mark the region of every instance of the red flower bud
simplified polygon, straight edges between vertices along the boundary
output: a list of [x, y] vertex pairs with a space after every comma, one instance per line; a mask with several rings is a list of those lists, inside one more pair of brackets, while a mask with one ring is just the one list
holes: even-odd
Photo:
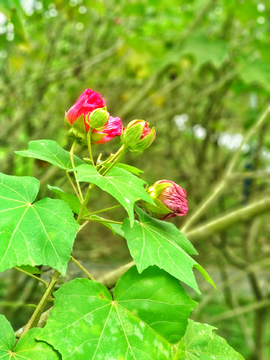
[[172, 181], [166, 180], [160, 180], [146, 190], [148, 193], [155, 202], [156, 206], [149, 204], [145, 204], [146, 209], [159, 218], [159, 219], [164, 220], [177, 216], [185, 216], [188, 210], [186, 196], [186, 192], [183, 188]]
[[90, 128], [90, 127], [86, 122], [86, 118], [96, 109], [100, 108], [104, 108], [106, 105], [105, 101], [100, 94], [90, 89], [86, 89], [80, 96], [78, 100], [76, 102], [66, 113], [66, 118], [68, 122], [72, 125], [82, 114], [83, 116], [85, 127], [86, 132], [88, 132]]
[[121, 135], [123, 128], [122, 122], [120, 118], [118, 117], [115, 118], [111, 116], [109, 116], [109, 118], [107, 122], [102, 128], [98, 130], [94, 129], [91, 135], [91, 139], [94, 144], [101, 144], [109, 141], [115, 137]]

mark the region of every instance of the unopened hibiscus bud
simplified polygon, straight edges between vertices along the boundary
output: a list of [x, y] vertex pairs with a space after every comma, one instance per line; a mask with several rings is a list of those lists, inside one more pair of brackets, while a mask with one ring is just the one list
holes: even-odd
[[150, 129], [148, 126], [149, 124], [143, 120], [132, 120], [127, 126], [124, 132], [122, 133], [121, 138], [122, 143], [131, 151], [139, 154], [140, 153], [151, 145], [154, 140], [155, 136], [155, 130], [154, 128]]
[[109, 118], [109, 114], [106, 107], [102, 108], [99, 108], [94, 110], [92, 113], [85, 117], [85, 121], [87, 125], [88, 125], [93, 129], [98, 129], [102, 127], [102, 126], [106, 124]]
[[[73, 136], [77, 129], [81, 133], [86, 133], [89, 131], [90, 127], [87, 121], [91, 114], [94, 110], [106, 107], [106, 103], [100, 94], [90, 89], [86, 89], [80, 96], [74, 105], [66, 112], [66, 116], [65, 123], [68, 130], [75, 127], [75, 131], [71, 131], [71, 136]], [[83, 123], [84, 129], [82, 126]]]
[[92, 132], [91, 137], [91, 141], [95, 144], [101, 144], [109, 141], [115, 137], [121, 135], [123, 128], [122, 122], [120, 118], [119, 117], [115, 117], [109, 116], [109, 118], [106, 124], [100, 128], [98, 129], [94, 129]]
[[161, 220], [165, 220], [172, 217], [179, 216], [184, 216], [188, 210], [186, 196], [186, 192], [183, 188], [172, 181], [166, 180], [160, 180], [153, 185], [146, 189], [147, 192], [154, 201], [156, 206], [152, 205], [148, 203], [145, 203], [145, 207], [147, 211], [154, 215]]

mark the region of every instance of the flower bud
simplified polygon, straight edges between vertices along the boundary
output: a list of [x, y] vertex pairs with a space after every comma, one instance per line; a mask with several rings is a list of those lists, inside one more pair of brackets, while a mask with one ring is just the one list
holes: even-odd
[[109, 118], [109, 114], [106, 107], [102, 108], [100, 108], [96, 109], [92, 112], [88, 114], [89, 115], [85, 117], [85, 121], [87, 125], [88, 125], [93, 129], [98, 129], [102, 127], [106, 124]]
[[[66, 113], [66, 124], [74, 125], [74, 124], [81, 116], [83, 119], [86, 134], [89, 131], [90, 127], [86, 121], [90, 115], [94, 110], [102, 108], [104, 111], [104, 107], [106, 107], [106, 103], [100, 94], [90, 89], [86, 89], [80, 96], [76, 102]], [[78, 129], [78, 125], [77, 123], [76, 129]], [[81, 122], [79, 126], [81, 128]], [[70, 128], [67, 126], [68, 130]]]
[[119, 117], [115, 117], [115, 118], [109, 115], [109, 118], [106, 124], [100, 128], [96, 129], [93, 130], [91, 136], [91, 141], [95, 144], [101, 144], [109, 141], [115, 137], [121, 135], [123, 128], [122, 122], [120, 118]]
[[148, 193], [155, 203], [155, 206], [145, 202], [145, 209], [161, 220], [165, 220], [172, 217], [179, 216], [185, 216], [188, 210], [186, 196], [186, 192], [183, 188], [172, 181], [166, 180], [160, 180], [153, 185], [146, 189], [147, 193]]
[[129, 150], [138, 154], [141, 153], [151, 145], [154, 140], [155, 136], [155, 128], [151, 129], [147, 126], [150, 125], [143, 120], [134, 120], [130, 122], [121, 136], [121, 142], [129, 148]]

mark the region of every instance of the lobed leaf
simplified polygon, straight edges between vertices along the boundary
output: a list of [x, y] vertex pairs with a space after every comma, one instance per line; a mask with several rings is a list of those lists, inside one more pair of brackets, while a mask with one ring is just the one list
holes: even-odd
[[[73, 167], [70, 160], [70, 153], [58, 145], [58, 143], [52, 140], [38, 140], [34, 141], [30, 141], [28, 145], [28, 150], [20, 151], [15, 151], [15, 153], [20, 155], [24, 157], [30, 157], [41, 160], [46, 161], [62, 169], [67, 170]], [[80, 166], [78, 165], [84, 164], [84, 161], [78, 157], [74, 155], [74, 162], [75, 166]]]
[[139, 275], [135, 266], [119, 279], [115, 289], [113, 301], [109, 292], [102, 284], [85, 279], [76, 279], [62, 286], [55, 294], [55, 303], [43, 332], [38, 338], [49, 343], [62, 354], [63, 359], [86, 359], [93, 360], [102, 359], [163, 360], [172, 359], [172, 352], [175, 348], [174, 343], [178, 342], [185, 332], [188, 317], [197, 304], [185, 293], [178, 280], [154, 266]]
[[93, 166], [89, 165], [81, 165], [75, 168], [77, 172], [77, 177], [78, 181], [83, 182], [87, 182], [92, 183], [96, 185], [111, 195], [125, 208], [128, 213], [130, 219], [131, 227], [134, 222], [134, 205], [137, 200], [141, 199], [154, 205], [154, 203], [150, 196], [147, 193], [144, 188], [145, 181], [141, 179], [122, 169], [115, 167], [110, 170], [105, 176], [102, 176]]
[[75, 220], [72, 212], [67, 204], [61, 200], [56, 200], [45, 198], [33, 204], [39, 189], [39, 181], [31, 177], [24, 177], [8, 176], [4, 174], [0, 174], [0, 231], [1, 235], [0, 250], [0, 272], [15, 266], [28, 265], [32, 266], [39, 265], [48, 265], [65, 275], [66, 270], [76, 233], [79, 226]]
[[60, 354], [56, 351], [48, 344], [44, 342], [39, 342], [34, 339], [41, 334], [43, 329], [37, 328], [28, 331], [18, 342], [15, 347], [15, 335], [10, 323], [8, 321], [3, 315], [0, 315], [0, 327], [1, 331], [0, 336], [0, 360], [34, 360], [38, 359], [43, 360], [60, 360], [61, 358]]
[[135, 207], [141, 222], [136, 221], [132, 228], [129, 219], [125, 219], [122, 227], [130, 252], [140, 272], [152, 265], [156, 265], [163, 269], [173, 276], [184, 282], [200, 294], [193, 272], [193, 267], [197, 268], [202, 274], [208, 282], [215, 286], [212, 280], [205, 270], [192, 258], [187, 254], [197, 254], [192, 245], [174, 225], [151, 217], [138, 207]]
[[213, 332], [216, 328], [207, 324], [203, 324], [195, 322], [189, 319], [188, 322], [188, 326], [186, 332], [184, 336], [181, 340], [178, 359], [185, 360], [245, 360], [242, 356], [231, 347], [228, 344], [224, 339]]

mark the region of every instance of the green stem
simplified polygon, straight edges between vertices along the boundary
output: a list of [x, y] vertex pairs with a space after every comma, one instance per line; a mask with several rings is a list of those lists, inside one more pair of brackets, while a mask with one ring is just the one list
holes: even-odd
[[88, 203], [92, 190], [95, 186], [95, 184], [90, 184], [87, 192], [85, 196], [84, 200], [81, 205], [80, 211], [78, 215], [77, 221], [80, 226], [82, 224], [82, 222], [86, 207]]
[[124, 224], [122, 222], [114, 221], [115, 220], [101, 219], [87, 218], [83, 218], [89, 221], [97, 221], [101, 223], [107, 223], [118, 224], [122, 224], [120, 225]]
[[70, 258], [71, 262], [72, 261], [86, 274], [89, 278], [90, 279], [93, 281], [95, 281], [94, 277], [83, 267], [84, 266], [80, 264], [79, 261], [77, 261], [72, 255]]
[[[75, 168], [74, 159], [73, 157], [75, 148], [77, 143], [76, 140], [74, 140], [70, 150], [70, 157], [71, 163], [73, 168]], [[74, 176], [76, 181], [77, 187], [78, 188], [79, 198], [81, 202], [83, 201], [83, 197], [80, 186], [79, 182], [77, 182], [77, 174], [75, 170], [74, 172]]]
[[70, 183], [71, 184], [74, 191], [79, 200], [81, 201], [80, 196], [73, 182], [68, 173], [68, 171], [66, 171], [66, 174]]
[[33, 278], [34, 278], [45, 285], [47, 287], [48, 287], [48, 283], [42, 279], [22, 269], [18, 267], [13, 267], [17, 270], [27, 275], [32, 277]]
[[115, 209], [123, 206], [121, 205], [118, 205], [111, 207], [96, 211], [89, 214], [86, 216], [92, 216], [92, 215], [104, 212]]
[[89, 154], [90, 160], [91, 160], [94, 167], [96, 168], [96, 166], [94, 162], [92, 151], [91, 140], [91, 136], [92, 130], [91, 127], [87, 134], [87, 143]]
[[49, 298], [51, 297], [51, 294], [58, 279], [60, 275], [60, 274], [56, 269], [51, 280], [43, 296], [34, 312], [29, 321], [25, 327], [21, 336], [22, 337], [27, 331], [36, 326], [45, 307]]
[[122, 146], [119, 150], [115, 155], [118, 154], [116, 158], [115, 156], [110, 160], [114, 159], [113, 161], [108, 168], [106, 168], [104, 172], [100, 174], [104, 176], [107, 172], [108, 173], [111, 168], [118, 163], [121, 159], [126, 153], [128, 150], [125, 145], [122, 145]]

